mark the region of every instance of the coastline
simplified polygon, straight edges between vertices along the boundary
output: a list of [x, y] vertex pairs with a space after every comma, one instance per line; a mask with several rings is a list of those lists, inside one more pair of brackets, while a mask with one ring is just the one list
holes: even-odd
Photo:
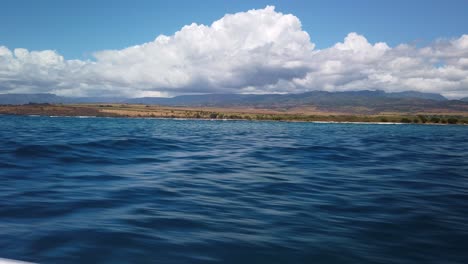
[[455, 115], [448, 113], [431, 113], [427, 114], [407, 113], [398, 113], [388, 114], [382, 113], [365, 115], [321, 112], [301, 113], [282, 111], [271, 109], [250, 109], [228, 108], [210, 108], [166, 107], [151, 105], [124, 105], [110, 104], [104, 105], [100, 104], [64, 105], [40, 104], [29, 104], [25, 105], [0, 105], [0, 115], [35, 116], [60, 117], [92, 118], [96, 117], [111, 118], [137, 118], [160, 119], [193, 120], [230, 121], [237, 121], [241, 120], [256, 121], [299, 122], [322, 123], [365, 124], [398, 125], [408, 124], [441, 125], [468, 125], [468, 115]]
[[57, 117], [66, 117], [87, 118], [100, 117], [123, 118], [142, 118], [165, 119], [198, 120], [234, 121], [239, 120], [262, 121], [293, 122], [330, 123], [355, 124], [371, 124], [394, 125], [410, 124], [439, 125], [451, 124], [452, 125], [468, 125], [468, 115], [455, 115], [448, 113], [432, 113], [428, 114], [408, 113], [383, 113], [362, 115], [354, 114], [319, 112], [302, 113], [274, 110], [276, 109], [250, 109], [228, 108], [212, 108], [206, 107], [200, 108], [178, 107], [167, 107], [151, 105], [119, 105], [115, 104], [99, 105], [95, 104], [69, 105], [35, 104], [28, 104], [26, 105], [4, 105], [0, 106], [0, 115], [40, 116]]

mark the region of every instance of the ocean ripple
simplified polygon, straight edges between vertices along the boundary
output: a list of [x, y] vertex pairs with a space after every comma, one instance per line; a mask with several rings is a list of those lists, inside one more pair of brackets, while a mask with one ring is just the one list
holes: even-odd
[[0, 136], [0, 257], [43, 263], [274, 263], [468, 263], [468, 206], [468, 136], [467, 127], [419, 125], [385, 126], [373, 124], [304, 123], [144, 119], [0, 116], [2, 127]]

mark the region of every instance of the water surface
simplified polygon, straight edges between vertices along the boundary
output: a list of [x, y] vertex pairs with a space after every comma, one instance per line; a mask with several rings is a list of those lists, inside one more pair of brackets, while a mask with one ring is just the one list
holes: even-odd
[[216, 121], [107, 118], [28, 117], [0, 116], [0, 257], [44, 263], [338, 263], [468, 263], [468, 126], [343, 124], [288, 123], [282, 122]]

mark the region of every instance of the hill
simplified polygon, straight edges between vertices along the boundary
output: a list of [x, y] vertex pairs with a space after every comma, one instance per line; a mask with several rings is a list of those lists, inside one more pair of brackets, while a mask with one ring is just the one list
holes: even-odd
[[428, 112], [454, 113], [459, 112], [468, 112], [468, 102], [460, 100], [447, 100], [443, 95], [411, 91], [392, 93], [388, 93], [379, 90], [373, 91], [365, 90], [361, 91], [335, 92], [314, 91], [298, 94], [217, 94], [191, 95], [183, 95], [170, 98], [153, 97], [133, 98], [107, 97], [82, 97], [78, 98], [57, 96], [52, 94], [0, 94], [0, 104], [11, 104], [15, 105], [33, 103], [68, 104], [91, 103], [120, 103], [154, 105], [169, 106], [196, 107], [234, 107], [239, 108], [244, 107], [260, 109], [289, 110], [300, 111], [304, 109], [328, 112], [360, 114], [373, 114], [389, 112], [403, 112], [407, 113]]
[[432, 94], [409, 91], [397, 93], [388, 93], [379, 90], [375, 91], [365, 91], [335, 92], [315, 91], [298, 94], [267, 94], [263, 95], [243, 94], [220, 94], [198, 95], [187, 95], [170, 98], [134, 98], [125, 101], [129, 103], [140, 104], [172, 106], [205, 107], [244, 107], [268, 109], [283, 109], [287, 110], [296, 109], [300, 111], [301, 108], [314, 108], [319, 111], [361, 114], [374, 114], [384, 112], [468, 112], [468, 104], [464, 102], [455, 100], [448, 100], [444, 97], [438, 94]]

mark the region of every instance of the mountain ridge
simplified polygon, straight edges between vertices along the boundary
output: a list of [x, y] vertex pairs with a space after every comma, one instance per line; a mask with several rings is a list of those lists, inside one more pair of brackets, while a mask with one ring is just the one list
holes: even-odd
[[457, 100], [450, 100], [438, 94], [409, 91], [390, 93], [380, 90], [362, 90], [358, 91], [330, 92], [324, 91], [313, 91], [297, 94], [213, 94], [191, 95], [182, 95], [169, 98], [157, 97], [124, 98], [118, 97], [64, 97], [51, 94], [0, 94], [0, 104], [17, 104], [39, 103], [62, 104], [91, 103], [107, 103], [138, 104], [168, 106], [197, 107], [242, 107], [272, 109], [291, 109], [309, 107], [316, 107], [319, 111], [361, 113], [366, 114], [384, 112], [418, 112], [431, 111], [468, 112], [468, 102]]

